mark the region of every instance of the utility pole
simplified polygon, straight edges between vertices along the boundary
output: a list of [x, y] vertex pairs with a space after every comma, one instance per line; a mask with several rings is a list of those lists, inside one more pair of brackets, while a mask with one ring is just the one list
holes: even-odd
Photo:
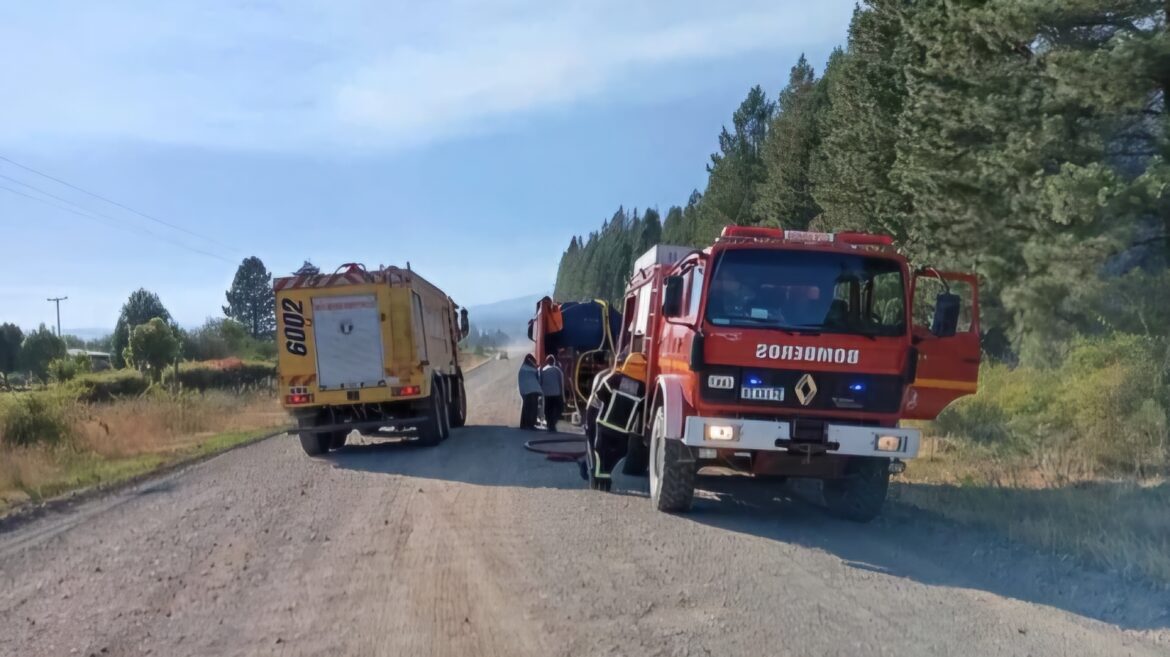
[[67, 295], [66, 297], [48, 298], [47, 301], [56, 303], [57, 331], [57, 337], [61, 338], [60, 304], [61, 301], [68, 299]]

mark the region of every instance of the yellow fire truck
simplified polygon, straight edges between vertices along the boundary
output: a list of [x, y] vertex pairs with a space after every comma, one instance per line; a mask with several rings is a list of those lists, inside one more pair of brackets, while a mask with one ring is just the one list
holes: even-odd
[[296, 420], [301, 446], [312, 457], [341, 447], [352, 430], [373, 435], [414, 437], [422, 445], [433, 446], [447, 438], [452, 428], [465, 424], [467, 409], [462, 372], [458, 362], [458, 342], [468, 334], [468, 317], [451, 298], [409, 268], [389, 267], [371, 271], [359, 264], [346, 264], [330, 275], [311, 270], [274, 280], [277, 325], [278, 365], [282, 404]]

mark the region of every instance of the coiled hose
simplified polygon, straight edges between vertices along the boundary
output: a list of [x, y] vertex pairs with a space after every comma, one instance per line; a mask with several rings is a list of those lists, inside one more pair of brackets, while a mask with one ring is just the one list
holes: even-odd
[[[548, 461], [563, 462], [575, 462], [581, 460], [585, 455], [586, 440], [584, 436], [563, 436], [558, 438], [536, 439], [530, 440], [523, 443], [526, 450], [545, 455]], [[576, 444], [581, 446], [579, 450], [553, 449], [542, 447], [546, 445], [555, 445], [558, 444], [567, 445]]]

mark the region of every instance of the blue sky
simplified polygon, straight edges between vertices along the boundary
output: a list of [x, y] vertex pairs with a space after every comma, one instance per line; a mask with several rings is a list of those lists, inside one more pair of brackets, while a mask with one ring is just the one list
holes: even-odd
[[406, 260], [463, 304], [472, 305], [549, 289], [568, 238], [595, 228], [620, 205], [665, 209], [704, 184], [707, 155], [715, 148], [718, 130], [754, 83], [776, 94], [801, 51], [817, 66], [843, 41], [853, 2], [766, 0], [732, 2], [577, 0], [571, 2], [440, 0], [425, 3], [314, 1], [4, 2], [0, 15], [0, 155], [91, 190], [214, 241], [170, 229], [0, 161], [0, 186], [38, 196], [13, 178], [103, 215], [99, 223], [0, 189], [0, 319], [28, 327], [54, 320], [49, 296], [70, 296], [61, 306], [64, 327], [111, 327], [127, 294], [138, 286], [154, 290], [181, 323], [192, 326], [218, 311], [239, 259], [256, 254], [276, 273], [287, 273], [308, 258], [326, 270], [348, 261], [402, 265]]

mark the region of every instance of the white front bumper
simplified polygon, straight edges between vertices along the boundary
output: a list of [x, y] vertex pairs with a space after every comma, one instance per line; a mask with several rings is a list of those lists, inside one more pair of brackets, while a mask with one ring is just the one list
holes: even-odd
[[[693, 416], [685, 419], [683, 443], [691, 447], [723, 449], [733, 449], [739, 451], [787, 451], [788, 446], [777, 446], [777, 440], [786, 441], [791, 438], [791, 425], [784, 421], [748, 420], [724, 418], [710, 418]], [[907, 459], [915, 458], [919, 450], [920, 431], [913, 429], [831, 424], [827, 424], [828, 453], [832, 454]], [[707, 440], [707, 425], [730, 426], [735, 428], [735, 440]], [[896, 436], [900, 438], [899, 449], [890, 451], [877, 450], [878, 439], [883, 436]]]

